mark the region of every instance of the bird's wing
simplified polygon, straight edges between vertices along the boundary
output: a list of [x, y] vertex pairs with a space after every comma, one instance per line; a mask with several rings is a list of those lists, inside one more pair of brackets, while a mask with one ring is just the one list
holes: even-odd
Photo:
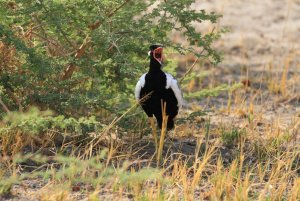
[[140, 99], [140, 93], [142, 88], [144, 87], [145, 83], [145, 79], [146, 73], [142, 75], [136, 85], [135, 90], [135, 97], [137, 101]]
[[176, 79], [171, 75], [167, 73], [165, 73], [166, 75], [167, 80], [166, 83], [166, 89], [167, 89], [171, 88], [177, 100], [178, 104], [177, 104], [179, 108], [183, 106], [184, 102], [183, 98], [182, 93], [179, 87]]

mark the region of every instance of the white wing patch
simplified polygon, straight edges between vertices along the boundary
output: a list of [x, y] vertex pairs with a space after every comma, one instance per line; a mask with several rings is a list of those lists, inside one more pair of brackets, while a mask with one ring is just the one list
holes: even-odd
[[179, 87], [176, 79], [171, 75], [167, 73], [165, 73], [166, 75], [167, 80], [166, 83], [166, 89], [167, 89], [171, 88], [173, 91], [177, 100], [178, 104], [177, 104], [179, 108], [183, 106], [184, 101], [183, 100], [182, 93]]
[[142, 88], [144, 87], [145, 83], [145, 77], [147, 73], [146, 73], [142, 75], [136, 85], [135, 90], [135, 97], [137, 101], [140, 99], [140, 93]]

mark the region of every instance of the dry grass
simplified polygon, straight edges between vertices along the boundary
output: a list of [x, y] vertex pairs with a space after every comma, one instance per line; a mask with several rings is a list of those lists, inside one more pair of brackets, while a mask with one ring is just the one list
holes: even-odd
[[[52, 133], [43, 134], [40, 139], [29, 138], [22, 133], [13, 134], [2, 136], [1, 141], [5, 157], [1, 158], [2, 165], [0, 170], [2, 199], [17, 200], [161, 200], [300, 200], [300, 175], [299, 114], [291, 114], [293, 120], [283, 125], [279, 117], [272, 120], [265, 119], [256, 100], [260, 92], [254, 91], [248, 86], [230, 94], [226, 110], [216, 110], [207, 117], [201, 120], [194, 119], [176, 127], [172, 134], [172, 139], [165, 140], [166, 131], [162, 129], [159, 139], [155, 130], [151, 136], [133, 140], [128, 138], [120, 139], [111, 129], [105, 129], [105, 138], [101, 132], [92, 142], [97, 142], [78, 151], [74, 142], [66, 142], [61, 146], [71, 150], [66, 158], [62, 156], [63, 150], [46, 154], [40, 150], [53, 149], [55, 138]], [[26, 156], [23, 163], [17, 160], [17, 153], [29, 147], [41, 146], [41, 142], [47, 142], [47, 146], [36, 148], [34, 152], [45, 156], [34, 155]], [[239, 121], [230, 123], [214, 121], [225, 115], [231, 116]], [[275, 94], [278, 98], [290, 96], [292, 86], [284, 84], [285, 93]], [[291, 82], [287, 77], [285, 83]], [[107, 146], [107, 151], [101, 152]], [[250, 99], [245, 96], [251, 94]], [[132, 134], [133, 137], [140, 134]]]
[[[101, 133], [96, 134], [86, 145], [78, 149], [76, 141], [68, 140], [62, 140], [60, 148], [55, 146], [57, 139], [55, 132], [51, 131], [38, 137], [19, 132], [1, 136], [2, 155], [0, 173], [1, 180], [0, 191], [4, 200], [120, 200], [296, 200], [300, 200], [300, 157], [299, 128], [300, 122], [299, 111], [280, 115], [269, 114], [268, 105], [278, 105], [278, 107], [296, 109], [300, 99], [294, 99], [295, 81], [287, 74], [290, 62], [286, 62], [280, 78], [267, 76], [273, 72], [271, 68], [259, 82], [267, 86], [271, 82], [277, 82], [279, 91], [252, 88], [251, 85], [229, 92], [227, 96], [223, 97], [224, 105], [220, 105], [214, 109], [205, 117], [198, 117], [179, 125], [170, 133], [165, 132], [167, 117], [164, 116], [163, 128], [158, 135], [152, 118], [152, 136], [146, 136], [142, 139], [137, 138], [140, 134], [135, 132], [129, 133], [127, 137], [120, 138], [114, 124], [121, 119], [124, 115], [117, 118]], [[181, 113], [183, 117], [200, 108], [194, 106], [192, 111], [185, 110]], [[207, 99], [205, 104], [210, 104], [221, 98]], [[29, 152], [33, 154], [22, 156], [20, 162], [18, 158], [20, 153]], [[126, 115], [134, 108], [130, 108]], [[171, 138], [165, 139], [167, 134]], [[270, 102], [270, 96], [274, 97]]]

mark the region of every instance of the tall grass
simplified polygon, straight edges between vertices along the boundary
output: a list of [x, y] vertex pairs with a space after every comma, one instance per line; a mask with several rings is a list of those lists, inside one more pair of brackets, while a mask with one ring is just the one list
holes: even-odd
[[[231, 135], [229, 130], [226, 135], [230, 135], [224, 142], [219, 140], [225, 137], [224, 131], [211, 129], [217, 137], [211, 138], [206, 142], [203, 138], [199, 137], [194, 148], [195, 152], [188, 155], [174, 152], [169, 153], [162, 152], [164, 145], [164, 141], [161, 135], [156, 152], [157, 157], [143, 157], [136, 153], [129, 153], [121, 152], [125, 145], [114, 146], [115, 144], [91, 157], [83, 158], [74, 150], [70, 156], [64, 156], [58, 153], [51, 156], [37, 154], [21, 155], [15, 155], [11, 160], [2, 158], [1, 168], [0, 192], [2, 196], [16, 193], [13, 185], [20, 184], [26, 188], [26, 181], [34, 182], [38, 180], [46, 182], [32, 194], [30, 190], [24, 194], [32, 199], [51, 200], [70, 200], [77, 199], [81, 196], [87, 196], [91, 200], [122, 199], [147, 200], [266, 200], [298, 200], [300, 196], [299, 162], [300, 152], [299, 145], [288, 146], [292, 139], [284, 137], [284, 131], [280, 131], [276, 136], [270, 136], [267, 140], [258, 134], [246, 135], [251, 130], [235, 130], [238, 128], [232, 128]], [[221, 153], [228, 144], [232, 147], [225, 154]], [[32, 163], [30, 172], [22, 170]], [[236, 135], [235, 132], [247, 132], [242, 135]], [[188, 146], [182, 142], [181, 146]], [[137, 148], [132, 151], [136, 152]], [[205, 147], [204, 151], [201, 147]]]

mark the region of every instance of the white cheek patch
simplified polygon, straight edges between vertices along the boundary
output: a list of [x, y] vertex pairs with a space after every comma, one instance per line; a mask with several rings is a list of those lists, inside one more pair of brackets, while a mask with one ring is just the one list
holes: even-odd
[[148, 54], [149, 57], [151, 55], [151, 51], [149, 51]]
[[135, 90], [135, 97], [137, 101], [140, 99], [140, 93], [142, 88], [144, 87], [145, 83], [145, 77], [147, 73], [146, 73], [142, 75], [136, 85]]

